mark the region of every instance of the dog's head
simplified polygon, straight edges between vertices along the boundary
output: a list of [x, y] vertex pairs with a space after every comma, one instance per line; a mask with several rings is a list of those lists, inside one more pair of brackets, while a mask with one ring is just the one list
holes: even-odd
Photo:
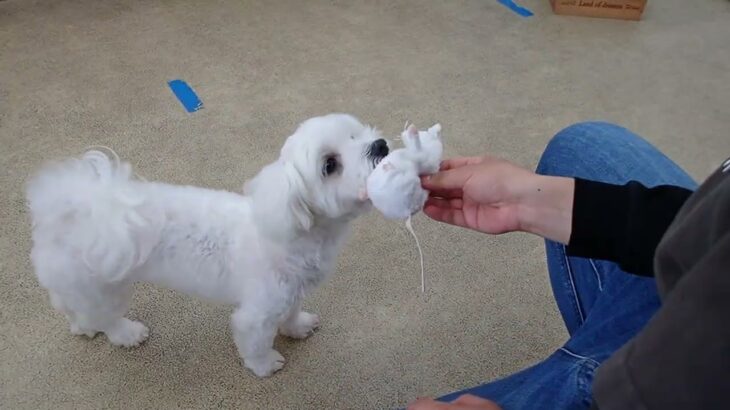
[[331, 114], [307, 120], [300, 125], [294, 134], [289, 137], [283, 147], [278, 160], [264, 167], [258, 175], [246, 184], [245, 193], [252, 197], [256, 222], [264, 226], [267, 231], [291, 236], [292, 232], [309, 230], [315, 223], [350, 219], [366, 211], [371, 206], [365, 195], [366, 180], [377, 164], [389, 151], [387, 143], [376, 129], [362, 124], [354, 117], [344, 114]]

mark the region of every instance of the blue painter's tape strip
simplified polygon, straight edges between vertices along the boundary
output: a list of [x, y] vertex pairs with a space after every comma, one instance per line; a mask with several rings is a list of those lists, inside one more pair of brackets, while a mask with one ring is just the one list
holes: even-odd
[[167, 82], [172, 91], [184, 107], [189, 114], [203, 108], [203, 104], [190, 86], [184, 80], [174, 80]]
[[528, 9], [518, 5], [512, 0], [496, 0], [501, 4], [505, 6], [514, 12], [523, 17], [528, 17], [533, 16], [533, 13]]

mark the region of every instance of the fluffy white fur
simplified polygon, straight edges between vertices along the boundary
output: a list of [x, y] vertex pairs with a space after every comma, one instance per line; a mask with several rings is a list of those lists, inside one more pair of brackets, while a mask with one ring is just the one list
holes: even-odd
[[287, 140], [277, 160], [265, 167], [245, 186], [244, 194], [136, 180], [129, 165], [97, 151], [45, 167], [28, 185], [27, 195], [33, 223], [33, 246], [31, 257], [40, 284], [48, 290], [52, 305], [67, 316], [72, 333], [92, 336], [103, 331], [113, 345], [135, 346], [147, 339], [148, 330], [142, 323], [125, 318], [135, 282], [150, 282], [214, 301], [235, 305], [232, 321], [235, 343], [246, 367], [262, 378], [282, 368], [285, 360], [272, 346], [277, 331], [289, 337], [305, 338], [319, 326], [319, 316], [299, 310], [303, 296], [330, 274], [351, 220], [370, 208], [362, 194], [366, 180], [379, 160], [387, 153], [387, 146], [375, 129], [365, 126], [352, 116], [338, 113], [306, 120]]
[[436, 124], [425, 131], [420, 131], [413, 125], [407, 126], [401, 135], [405, 147], [391, 152], [383, 159], [368, 178], [367, 183], [367, 195], [373, 204], [386, 218], [404, 220], [422, 209], [429, 193], [421, 187], [420, 176], [435, 173], [439, 168], [443, 151], [441, 139], [441, 124]]

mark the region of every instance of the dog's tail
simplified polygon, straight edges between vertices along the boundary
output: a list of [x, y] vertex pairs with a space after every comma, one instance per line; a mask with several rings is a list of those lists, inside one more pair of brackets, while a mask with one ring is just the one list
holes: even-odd
[[112, 158], [99, 150], [89, 150], [82, 156], [46, 166], [27, 185], [27, 199], [33, 223], [33, 238], [36, 246], [43, 245], [63, 244], [65, 252], [77, 252], [90, 272], [110, 281], [120, 280], [131, 270], [144, 262], [159, 239], [161, 219], [156, 209], [145, 200], [145, 195], [139, 188], [139, 182], [134, 180], [130, 165], [120, 161], [117, 155], [112, 152]]

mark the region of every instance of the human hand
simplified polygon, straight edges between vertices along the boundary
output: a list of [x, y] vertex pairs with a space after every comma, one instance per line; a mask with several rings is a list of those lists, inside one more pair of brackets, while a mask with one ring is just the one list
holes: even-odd
[[483, 399], [473, 395], [467, 394], [459, 397], [451, 403], [447, 403], [441, 402], [428, 398], [419, 399], [408, 406], [406, 410], [501, 410], [501, 408], [495, 403], [489, 400]]
[[454, 158], [442, 162], [440, 171], [422, 179], [422, 186], [431, 193], [424, 207], [424, 213], [435, 220], [491, 234], [498, 234], [520, 230], [530, 232], [564, 243], [568, 242], [571, 229], [574, 179], [542, 176], [504, 160], [488, 156]]
[[503, 160], [487, 156], [481, 157], [464, 157], [449, 159], [442, 162], [440, 171], [433, 175], [423, 179], [423, 187], [431, 192], [423, 210], [427, 215], [435, 220], [492, 234], [499, 234], [519, 229], [518, 208], [520, 204], [520, 187], [526, 186], [534, 173]]

